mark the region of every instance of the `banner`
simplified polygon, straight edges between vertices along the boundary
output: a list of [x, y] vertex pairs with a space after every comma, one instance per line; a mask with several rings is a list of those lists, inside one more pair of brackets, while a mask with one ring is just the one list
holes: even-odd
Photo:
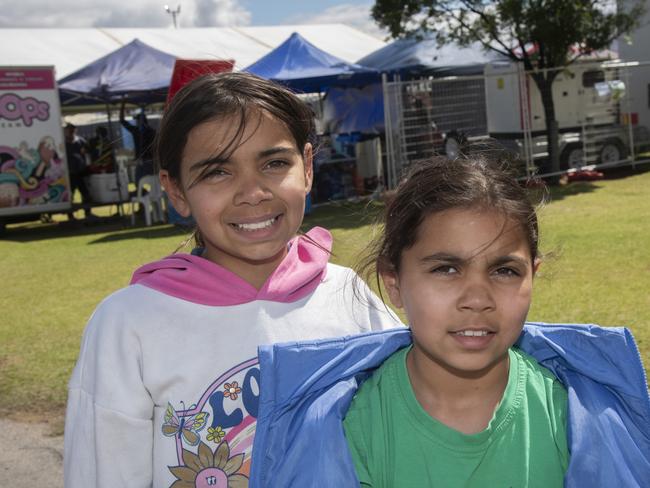
[[53, 67], [0, 67], [0, 216], [69, 210], [71, 197], [63, 134], [61, 123], [60, 102]]

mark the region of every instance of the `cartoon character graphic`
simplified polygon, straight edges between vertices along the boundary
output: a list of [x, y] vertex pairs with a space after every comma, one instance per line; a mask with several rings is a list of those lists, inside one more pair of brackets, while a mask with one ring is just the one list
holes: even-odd
[[41, 164], [44, 168], [44, 177], [49, 179], [51, 181], [57, 181], [63, 178], [65, 174], [65, 167], [63, 162], [56, 152], [56, 144], [54, 140], [51, 136], [44, 136], [39, 142], [38, 149], [38, 153], [40, 157]]
[[29, 144], [25, 141], [20, 142], [17, 148], [6, 146], [0, 146], [0, 207], [11, 207], [52, 202], [64, 202], [69, 200], [69, 194], [65, 177], [65, 167], [64, 163], [57, 153], [55, 139], [50, 136], [43, 136], [39, 142], [37, 148], [30, 148]]

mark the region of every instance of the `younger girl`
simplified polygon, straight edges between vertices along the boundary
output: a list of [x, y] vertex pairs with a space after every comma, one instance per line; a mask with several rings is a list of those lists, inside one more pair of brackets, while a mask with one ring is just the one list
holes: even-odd
[[398, 320], [379, 306], [377, 298], [365, 287], [366, 301], [353, 301], [347, 285], [354, 272], [328, 263], [331, 235], [320, 227], [296, 238], [304, 212], [305, 198], [312, 184], [312, 115], [308, 107], [290, 92], [270, 82], [245, 74], [210, 75], [194, 81], [176, 95], [162, 119], [157, 145], [161, 181], [177, 211], [196, 220], [200, 255], [177, 254], [137, 269], [129, 286], [108, 297], [95, 311], [84, 333], [79, 359], [70, 382], [65, 438], [65, 475], [67, 487], [247, 486], [253, 438], [259, 409], [260, 381], [257, 346], [292, 339], [313, 339], [397, 326]]
[[650, 401], [639, 355], [630, 333], [626, 329], [575, 325], [524, 324], [531, 299], [533, 277], [539, 264], [537, 218], [524, 190], [503, 167], [483, 160], [437, 159], [415, 167], [397, 189], [385, 211], [385, 227], [371, 257], [394, 305], [405, 310], [411, 328], [305, 344], [278, 345], [260, 350], [262, 392], [252, 472], [252, 486], [374, 487], [644, 487], [650, 478]]

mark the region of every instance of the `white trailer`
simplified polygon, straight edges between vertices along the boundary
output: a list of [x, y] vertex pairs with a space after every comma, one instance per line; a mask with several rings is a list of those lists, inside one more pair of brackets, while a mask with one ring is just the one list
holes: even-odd
[[[573, 167], [595, 163], [613, 163], [626, 158], [629, 154], [631, 133], [628, 126], [621, 124], [622, 116], [621, 102], [625, 94], [625, 82], [621, 79], [623, 74], [617, 62], [580, 61], [562, 70], [555, 79], [552, 86], [555, 111], [559, 132], [560, 161], [563, 168]], [[522, 142], [528, 134], [532, 155], [535, 159], [548, 156], [544, 110], [540, 93], [531, 76], [526, 76], [512, 63], [492, 63], [485, 66], [485, 93], [488, 135], [498, 140]]]

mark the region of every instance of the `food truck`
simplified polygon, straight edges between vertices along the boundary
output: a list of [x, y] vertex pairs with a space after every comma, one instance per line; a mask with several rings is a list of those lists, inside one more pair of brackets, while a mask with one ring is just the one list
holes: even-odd
[[71, 210], [71, 195], [61, 118], [60, 103], [53, 66], [9, 66], [0, 68], [0, 233], [7, 223], [38, 218], [39, 215]]

